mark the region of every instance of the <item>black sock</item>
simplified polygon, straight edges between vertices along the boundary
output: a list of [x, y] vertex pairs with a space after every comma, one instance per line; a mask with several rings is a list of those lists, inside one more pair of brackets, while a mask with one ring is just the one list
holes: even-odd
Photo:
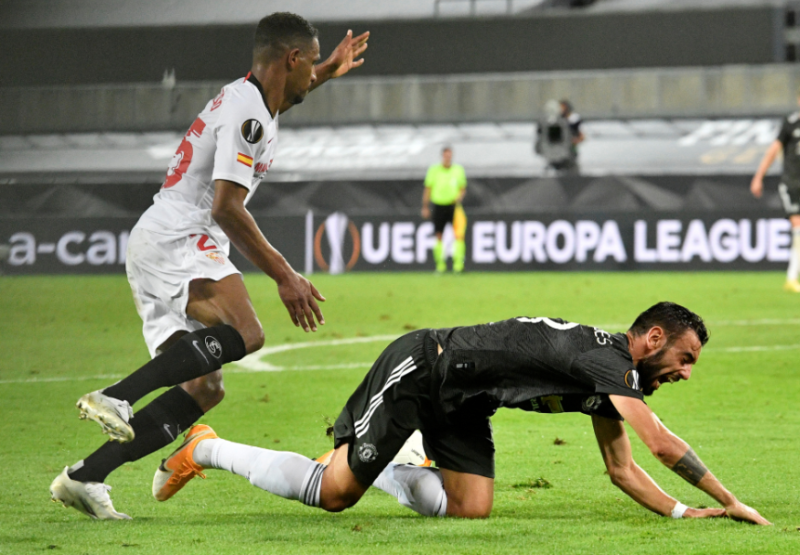
[[223, 364], [242, 359], [246, 354], [244, 341], [236, 329], [228, 325], [221, 325], [196, 331], [183, 336], [177, 343], [133, 373], [119, 382], [103, 390], [104, 394], [117, 399], [128, 401], [131, 405], [149, 393], [163, 387], [174, 386], [205, 375], [221, 368]]
[[107, 442], [81, 462], [75, 465], [76, 469], [68, 474], [71, 479], [85, 482], [103, 482], [110, 473], [124, 463], [135, 461], [160, 449], [170, 443], [186, 430], [204, 414], [194, 398], [180, 387], [173, 387], [137, 412], [131, 422], [136, 437], [130, 443]]

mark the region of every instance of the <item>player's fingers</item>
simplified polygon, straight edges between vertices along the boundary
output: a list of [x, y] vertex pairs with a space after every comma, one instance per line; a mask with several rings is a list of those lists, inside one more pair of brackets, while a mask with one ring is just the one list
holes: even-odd
[[355, 68], [360, 66], [364, 63], [364, 59], [362, 57], [362, 59], [354, 61], [351, 63], [351, 67]]
[[314, 318], [314, 313], [307, 302], [304, 307], [304, 316], [307, 323], [311, 331], [317, 331], [316, 322]]
[[706, 517], [713, 518], [718, 518], [726, 516], [726, 510], [719, 508], [715, 508], [713, 509], [707, 509], [704, 511]]
[[366, 42], [370, 36], [370, 32], [366, 31], [353, 39], [354, 41], [359, 43]]
[[292, 321], [297, 328], [299, 325], [299, 323], [296, 316], [296, 312], [293, 306], [289, 303], [284, 303], [286, 307]]
[[311, 330], [309, 330], [309, 326], [306, 320], [306, 315], [304, 310], [299, 306], [297, 306], [295, 315], [299, 324], [302, 329], [307, 332]]
[[311, 288], [312, 295], [318, 300], [324, 302], [326, 301], [325, 297], [319, 292], [313, 284], [310, 284]]
[[316, 301], [312, 299], [309, 304], [318, 322], [322, 325], [326, 324], [325, 323], [324, 317], [319, 306]]
[[771, 526], [772, 524], [771, 522], [766, 519], [756, 512], [757, 519], [755, 520], [756, 524], [760, 525]]

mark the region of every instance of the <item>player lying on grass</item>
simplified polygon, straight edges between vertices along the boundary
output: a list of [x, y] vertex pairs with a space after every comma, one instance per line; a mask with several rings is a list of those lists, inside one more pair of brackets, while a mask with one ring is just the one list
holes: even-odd
[[[158, 467], [152, 491], [158, 500], [167, 500], [196, 475], [209, 468], [224, 469], [247, 478], [253, 485], [275, 494], [334, 512], [354, 506], [371, 484], [396, 497], [404, 505], [426, 516], [489, 517], [493, 505], [494, 447], [489, 419], [501, 406], [545, 413], [580, 412], [590, 415], [602, 455], [612, 482], [645, 508], [672, 518], [725, 516], [758, 524], [770, 524], [758, 512], [737, 500], [702, 463], [689, 445], [668, 430], [642, 400], [665, 384], [689, 379], [708, 335], [701, 317], [674, 303], [659, 303], [641, 314], [626, 333], [610, 334], [600, 329], [556, 319], [522, 317], [484, 325], [416, 331], [399, 338], [383, 351], [340, 415], [334, 426], [335, 450], [328, 467], [300, 455], [237, 444], [219, 438], [207, 425], [194, 426], [187, 434], [184, 444]], [[722, 504], [722, 509], [690, 509], [667, 494], [634, 462], [622, 418], [626, 420], [659, 461]], [[416, 428], [422, 431], [426, 454], [437, 463], [437, 469], [393, 464], [392, 460]]]
[[[224, 87], [217, 97], [209, 101], [181, 142], [169, 168], [163, 186], [131, 232], [126, 263], [127, 274], [152, 360], [120, 382], [83, 396], [77, 403], [83, 417], [97, 422], [117, 443], [109, 442], [59, 475], [51, 485], [51, 498], [97, 519], [129, 518], [114, 509], [104, 483], [108, 475], [125, 462], [135, 461], [169, 444], [224, 398], [221, 367], [261, 348], [265, 337], [240, 273], [228, 257], [231, 242], [255, 266], [276, 281], [278, 293], [295, 325], [316, 332], [316, 322], [325, 323], [317, 301], [325, 300], [307, 279], [296, 273], [279, 252], [266, 240], [246, 206], [272, 163], [277, 143], [279, 114], [302, 102], [309, 91], [361, 64], [369, 33], [354, 37], [350, 31], [325, 62], [317, 65], [320, 49], [316, 29], [298, 14], [276, 13], [262, 19], [256, 29], [251, 72]], [[134, 414], [131, 407], [145, 395], [163, 387], [171, 388]]]

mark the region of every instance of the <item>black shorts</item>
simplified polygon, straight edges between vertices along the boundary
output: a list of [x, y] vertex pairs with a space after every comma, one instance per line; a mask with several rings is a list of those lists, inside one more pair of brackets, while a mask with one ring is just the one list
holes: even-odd
[[456, 204], [448, 205], [440, 205], [433, 203], [432, 206], [432, 219], [434, 226], [435, 233], [443, 233], [447, 224], [453, 222]]
[[785, 183], [780, 183], [778, 187], [779, 194], [785, 211], [787, 216], [800, 215], [800, 186], [794, 185], [788, 185]]
[[349, 443], [348, 460], [350, 468], [362, 486], [369, 486], [392, 460], [412, 433], [418, 429], [422, 432], [425, 453], [440, 468], [494, 478], [494, 446], [489, 418], [481, 417], [455, 423], [445, 423], [437, 417], [432, 400], [431, 369], [437, 357], [436, 343], [426, 330], [419, 330], [403, 336], [391, 343], [381, 354], [347, 403], [334, 425], [335, 447]]

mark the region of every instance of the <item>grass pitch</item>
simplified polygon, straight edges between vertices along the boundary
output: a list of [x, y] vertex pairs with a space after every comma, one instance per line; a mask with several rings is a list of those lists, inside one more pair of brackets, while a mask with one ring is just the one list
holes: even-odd
[[[563, 274], [517, 273], [435, 277], [421, 274], [314, 276], [314, 281], [329, 301], [323, 306], [328, 324], [314, 335], [293, 328], [268, 278], [252, 275], [245, 279], [265, 329], [268, 347], [292, 345], [263, 356], [257, 365], [226, 367], [226, 401], [203, 419], [225, 439], [315, 456], [331, 448], [324, 431], [388, 340], [372, 341], [368, 337], [398, 335], [412, 328], [473, 324], [521, 315], [561, 317], [619, 332], [642, 310], [661, 299], [685, 304], [705, 317], [712, 336], [690, 381], [663, 388], [648, 401], [667, 426], [686, 440], [727, 487], [776, 525], [761, 529], [727, 520], [677, 521], [656, 516], [636, 504], [609, 483], [586, 415], [541, 415], [503, 409], [493, 420], [497, 450], [497, 477], [493, 516], [485, 522], [422, 518], [379, 491], [370, 491], [355, 508], [335, 516], [266, 494], [239, 477], [211, 470], [206, 481], [196, 480], [170, 502], [158, 504], [149, 494], [153, 470], [169, 449], [118, 469], [109, 479], [116, 508], [135, 517], [131, 522], [96, 522], [49, 502], [48, 485], [63, 467], [79, 460], [104, 441], [95, 424], [79, 423], [74, 403], [81, 394], [104, 386], [146, 362], [147, 355], [125, 276], [0, 278], [2, 358], [0, 364], [0, 466], [0, 554], [50, 551], [79, 554], [150, 553], [315, 553], [428, 553], [675, 553], [800, 553], [798, 370], [800, 349], [800, 297], [782, 293], [780, 274]], [[634, 457], [666, 491], [690, 506], [713, 505], [713, 501], [659, 464], [633, 436]], [[288, 369], [274, 372], [252, 372], [271, 367]]]

